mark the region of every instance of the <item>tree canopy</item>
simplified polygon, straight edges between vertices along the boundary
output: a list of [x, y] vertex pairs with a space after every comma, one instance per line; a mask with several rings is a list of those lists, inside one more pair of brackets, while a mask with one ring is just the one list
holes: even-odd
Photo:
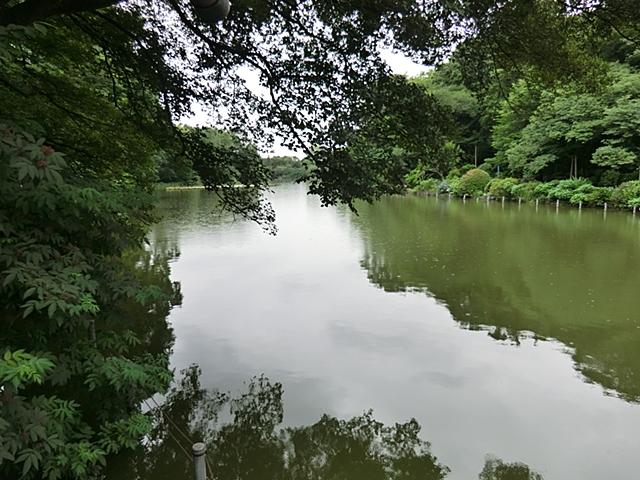
[[[170, 282], [168, 259], [178, 252], [154, 252], [144, 247], [144, 238], [154, 218], [151, 194], [161, 164], [170, 159], [196, 171], [205, 187], [218, 195], [226, 208], [273, 230], [274, 212], [262, 196], [272, 178], [257, 150], [270, 145], [275, 131], [285, 139], [285, 146], [305, 152], [307, 185], [327, 204], [373, 198], [403, 190], [407, 172], [426, 165], [443, 176], [448, 167], [478, 148], [482, 159], [494, 147], [496, 162], [518, 171], [545, 174], [562, 169], [567, 154], [581, 158], [576, 174], [586, 167], [583, 158], [592, 153], [593, 168], [615, 167], [622, 175], [636, 169], [638, 154], [638, 8], [635, 0], [386, 1], [336, 0], [236, 0], [227, 20], [211, 25], [197, 16], [188, 0], [0, 0], [0, 352], [1, 412], [0, 475], [7, 478], [97, 478], [106, 456], [135, 445], [152, 427], [140, 408], [141, 401], [167, 389], [172, 377], [168, 361], [173, 338], [165, 316], [180, 299], [179, 285]], [[427, 79], [412, 80], [392, 74], [380, 52], [392, 48], [431, 66], [450, 58], [454, 62]], [[181, 128], [178, 124], [198, 104], [215, 118], [208, 128]], [[247, 71], [257, 76], [260, 88], [251, 90], [246, 80]], [[604, 88], [595, 104], [592, 95]], [[483, 181], [483, 173], [467, 175]], [[608, 69], [611, 61], [625, 64]]]

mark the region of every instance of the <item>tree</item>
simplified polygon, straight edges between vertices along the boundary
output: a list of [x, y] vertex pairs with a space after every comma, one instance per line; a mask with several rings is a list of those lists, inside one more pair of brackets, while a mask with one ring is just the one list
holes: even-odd
[[270, 172], [271, 180], [275, 182], [296, 182], [305, 178], [307, 174], [306, 162], [301, 160], [296, 157], [284, 156], [273, 156], [264, 158], [262, 160], [266, 167]]
[[625, 66], [612, 64], [609, 81], [596, 91], [581, 91], [578, 85], [552, 89], [532, 88], [522, 81], [514, 84], [508, 98], [503, 104], [493, 131], [493, 144], [497, 151], [495, 162], [506, 166], [510, 173], [531, 178], [572, 178], [583, 176], [599, 180], [605, 171], [613, 170], [627, 176], [636, 176], [638, 172], [637, 155], [639, 142], [637, 132], [640, 121], [636, 112], [640, 99], [640, 74]]
[[0, 228], [3, 232], [0, 244], [0, 294], [2, 298], [0, 380], [3, 389], [0, 410], [0, 473], [7, 478], [88, 478], [104, 464], [106, 455], [135, 445], [151, 424], [139, 410], [140, 401], [169, 386], [168, 356], [173, 339], [164, 320], [172, 304], [179, 302], [179, 289], [169, 281], [166, 260], [138, 250], [151, 220], [148, 197], [130, 188], [113, 186], [101, 180], [77, 182], [61, 154], [39, 139], [2, 127], [0, 131]]
[[[500, 8], [494, 8], [496, 2], [476, 0], [459, 5], [449, 2], [397, 2], [363, 6], [358, 0], [343, 0], [329, 3], [316, 0], [278, 0], [267, 5], [247, 0], [235, 2], [229, 19], [212, 27], [199, 20], [186, 0], [161, 0], [138, 3], [103, 0], [82, 1], [78, 0], [25, 0], [0, 3], [0, 23], [30, 24], [43, 19], [76, 26], [103, 48], [106, 61], [115, 73], [132, 78], [130, 69], [156, 87], [164, 115], [177, 118], [195, 102], [206, 103], [215, 113], [228, 109], [227, 126], [256, 140], [265, 138], [263, 126], [283, 131], [291, 147], [303, 149], [310, 161], [321, 166], [310, 175], [312, 192], [320, 194], [327, 203], [353, 202], [353, 185], [342, 185], [327, 165], [335, 163], [338, 171], [352, 163], [357, 172], [359, 160], [346, 158], [345, 145], [336, 143], [336, 139], [345, 139], [361, 120], [358, 113], [368, 87], [389, 74], [378, 52], [381, 43], [430, 63], [441, 58], [456, 44], [461, 44], [459, 59], [472, 57], [484, 66], [476, 71], [485, 73], [489, 64], [521, 72], [531, 67], [532, 76], [551, 84], [555, 81], [598, 76], [599, 66], [592, 55], [591, 40], [613, 27], [631, 35], [638, 13], [633, 0], [605, 2], [536, 0], [515, 0]], [[264, 97], [250, 92], [238, 73], [239, 65], [251, 68], [259, 75]], [[369, 190], [371, 198], [398, 189], [387, 182], [379, 182]], [[394, 173], [391, 180], [398, 183], [402, 178]], [[394, 164], [394, 157], [385, 155], [385, 159]], [[122, 44], [135, 47], [122, 50]], [[254, 183], [258, 191], [264, 186]]]
[[[380, 56], [379, 45], [395, 48], [426, 62], [435, 62], [464, 39], [466, 51], [488, 38], [490, 45], [523, 50], [516, 68], [525, 60], [559, 78], [574, 78], [592, 64], [584, 61], [587, 44], [573, 35], [563, 44], [563, 32], [584, 29], [583, 14], [628, 31], [634, 2], [577, 2], [572, 11], [548, 1], [513, 1], [505, 8], [480, 0], [454, 8], [451, 2], [380, 2], [300, 0], [237, 0], [227, 21], [213, 26], [199, 19], [186, 0], [0, 0], [0, 230], [0, 322], [0, 380], [2, 384], [0, 474], [7, 478], [84, 478], [98, 475], [107, 455], [135, 445], [152, 427], [139, 402], [167, 388], [172, 376], [167, 363], [172, 338], [164, 317], [179, 298], [179, 287], [169, 281], [166, 259], [143, 251], [144, 236], [153, 220], [151, 192], [158, 156], [188, 159], [208, 189], [217, 193], [227, 209], [272, 228], [274, 215], [262, 195], [271, 179], [255, 148], [268, 142], [274, 129], [286, 136], [288, 146], [304, 150], [310, 163], [309, 185], [328, 204], [374, 198], [403, 189], [404, 175], [442, 144], [444, 124], [441, 108], [424, 90], [391, 73]], [[217, 126], [232, 136], [209, 129], [180, 129], [175, 124], [198, 102], [217, 115]], [[258, 75], [262, 92], [252, 92], [243, 80], [241, 66]], [[552, 40], [548, 58], [534, 49], [545, 45], [539, 38], [528, 47], [522, 43], [541, 32]], [[499, 65], [506, 67], [508, 55], [502, 55]], [[569, 52], [583, 53], [574, 62]]]
[[447, 137], [462, 150], [462, 155], [467, 162], [477, 165], [485, 158], [491, 150], [490, 139], [490, 126], [488, 122], [487, 105], [470, 90], [465, 84], [457, 62], [453, 60], [440, 66], [433, 71], [413, 79], [413, 81], [424, 88], [443, 108], [448, 116], [450, 128], [447, 132]]
[[624, 89], [613, 105], [605, 110], [603, 119], [604, 127], [605, 145], [599, 148], [594, 154], [592, 160], [594, 164], [606, 167], [611, 167], [617, 170], [622, 170], [629, 166], [636, 167], [640, 180], [640, 90], [636, 89], [640, 86], [640, 74], [634, 77], [636, 90]]

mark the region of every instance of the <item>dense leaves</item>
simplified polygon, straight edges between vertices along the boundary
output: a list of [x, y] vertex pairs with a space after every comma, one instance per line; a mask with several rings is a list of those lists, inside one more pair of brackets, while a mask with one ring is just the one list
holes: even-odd
[[177, 300], [175, 287], [167, 280], [166, 264], [147, 253], [137, 252], [150, 220], [148, 203], [139, 193], [94, 182], [68, 181], [66, 164], [62, 155], [40, 139], [3, 127], [0, 133], [0, 192], [0, 228], [3, 234], [0, 244], [0, 294], [3, 298], [0, 373], [2, 388], [0, 408], [1, 416], [0, 472], [8, 478], [85, 478], [93, 476], [105, 461], [105, 455], [136, 443], [149, 427], [149, 422], [138, 412], [137, 403], [168, 385], [172, 375], [167, 369], [171, 335], [164, 331], [164, 346], [157, 350], [149, 349], [149, 343], [163, 323], [151, 327], [148, 322], [165, 316], [172, 303]]
[[[605, 184], [605, 172], [615, 171], [608, 184], [628, 179], [638, 168], [637, 10], [634, 0], [554, 2], [550, 0], [494, 2], [315, 0], [236, 1], [228, 20], [212, 26], [195, 15], [188, 0], [0, 0], [0, 294], [1, 412], [0, 475], [9, 478], [84, 478], [98, 476], [106, 455], [134, 445], [152, 426], [139, 403], [169, 386], [168, 358], [172, 337], [164, 317], [179, 298], [178, 287], [169, 281], [167, 259], [140, 248], [153, 218], [151, 188], [161, 172], [170, 177], [167, 165], [196, 171], [206, 189], [218, 194], [224, 207], [273, 231], [275, 214], [262, 197], [272, 177], [256, 150], [271, 144], [273, 131], [284, 137], [286, 145], [307, 154], [305, 178], [325, 204], [370, 200], [403, 190], [405, 174], [413, 170], [416, 184], [432, 173], [454, 184], [458, 176], [446, 171], [461, 161], [487, 159], [491, 118], [499, 116], [492, 135], [496, 158], [458, 183], [476, 194], [489, 170], [501, 168], [529, 177], [592, 176]], [[360, 449], [365, 470], [376, 477], [430, 466], [433, 479], [445, 474], [417, 438], [417, 426], [410, 422], [387, 430], [368, 416], [349, 422], [326, 418], [310, 430], [290, 431], [290, 437], [308, 442], [307, 448], [327, 439]], [[260, 420], [267, 443], [261, 454], [274, 469], [283, 467], [273, 429], [279, 420], [277, 389], [262, 382], [233, 408], [238, 425], [221, 430], [221, 438], [233, 438], [239, 428], [256, 434], [251, 422]], [[380, 49], [393, 48], [424, 62], [440, 61], [456, 47], [456, 67], [422, 82], [391, 75]], [[612, 192], [557, 183], [544, 195], [616, 196], [630, 205], [638, 201], [636, 183]], [[215, 128], [182, 129], [176, 126], [197, 105], [211, 115]], [[257, 391], [270, 391], [274, 401], [255, 418]], [[350, 471], [337, 461], [313, 468], [321, 472], [328, 464], [341, 474]], [[613, 68], [607, 84], [605, 60], [625, 63]], [[372, 448], [376, 441], [387, 446], [384, 455]], [[503, 104], [496, 93], [504, 89], [509, 97]], [[527, 106], [515, 113], [506, 107], [515, 104]], [[594, 46], [608, 52], [594, 57]], [[258, 85], [249, 89], [251, 75]]]

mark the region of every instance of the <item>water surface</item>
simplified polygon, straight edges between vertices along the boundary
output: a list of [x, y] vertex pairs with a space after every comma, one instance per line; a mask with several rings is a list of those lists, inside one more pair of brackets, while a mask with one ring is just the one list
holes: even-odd
[[159, 202], [164, 219], [151, 234], [152, 243], [181, 251], [172, 266], [172, 278], [182, 283], [183, 305], [173, 311], [170, 318], [176, 337], [172, 363], [177, 370], [196, 362], [202, 369], [202, 383], [213, 388], [240, 390], [252, 376], [263, 373], [284, 386], [285, 424], [308, 425], [326, 413], [345, 419], [372, 408], [377, 419], [390, 424], [416, 417], [437, 458], [451, 468], [450, 479], [476, 479], [488, 454], [528, 464], [548, 479], [628, 479], [640, 476], [640, 292], [640, 221], [623, 212], [582, 211], [531, 206], [415, 197], [395, 197], [359, 207], [359, 216], [341, 208], [323, 208], [298, 185], [278, 187], [271, 198], [278, 216], [279, 235], [270, 237], [253, 224], [215, 215], [213, 198], [201, 190], [165, 192]]

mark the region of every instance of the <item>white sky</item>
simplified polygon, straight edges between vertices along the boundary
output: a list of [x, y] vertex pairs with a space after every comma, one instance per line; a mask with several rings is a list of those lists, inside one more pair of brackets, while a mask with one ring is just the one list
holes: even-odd
[[[385, 49], [380, 52], [383, 59], [387, 62], [393, 73], [414, 76], [427, 71], [431, 68], [417, 63], [408, 58], [404, 54]], [[192, 106], [193, 114], [180, 119], [180, 123], [193, 126], [203, 126], [210, 125], [214, 123], [205, 110], [202, 105], [196, 104]], [[294, 156], [301, 157], [304, 155], [299, 151], [293, 151], [283, 146], [280, 139], [277, 136], [271, 150], [272, 151], [260, 151], [261, 155], [266, 156]], [[260, 85], [257, 73], [249, 68], [245, 68], [240, 71], [240, 75], [245, 81], [248, 87], [253, 93], [260, 94], [263, 89]]]

